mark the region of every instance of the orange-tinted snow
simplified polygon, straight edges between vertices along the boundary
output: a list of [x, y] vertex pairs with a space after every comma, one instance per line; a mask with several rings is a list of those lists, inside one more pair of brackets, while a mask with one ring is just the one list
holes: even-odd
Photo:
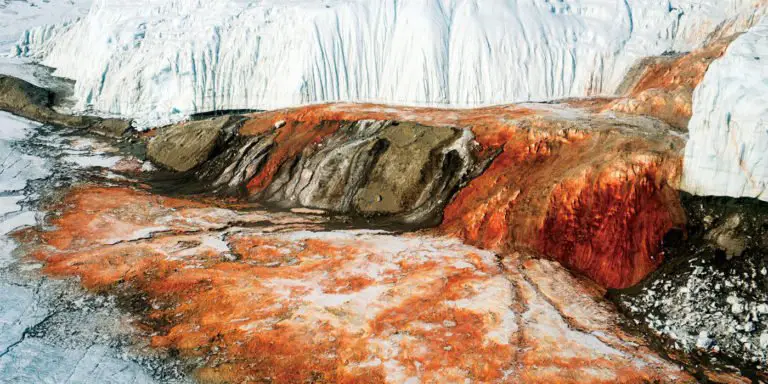
[[531, 259], [517, 251], [502, 258], [450, 238], [423, 234], [399, 235], [363, 230], [324, 230], [322, 218], [253, 210], [239, 211], [195, 201], [161, 197], [129, 188], [76, 187], [51, 210], [58, 212], [46, 230], [26, 230], [17, 234], [31, 255], [46, 262], [45, 272], [61, 276], [79, 276], [88, 288], [117, 295], [144, 297], [146, 310], [139, 313], [154, 347], [178, 350], [182, 355], [203, 359], [196, 376], [204, 382], [261, 382], [436, 383], [455, 382], [542, 383], [689, 382], [692, 378], [644, 347], [644, 342], [620, 331], [611, 307], [600, 299], [601, 288], [571, 275], [556, 263]]

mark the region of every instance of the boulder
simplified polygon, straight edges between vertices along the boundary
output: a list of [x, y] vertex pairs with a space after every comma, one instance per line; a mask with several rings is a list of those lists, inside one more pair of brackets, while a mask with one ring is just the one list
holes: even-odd
[[151, 161], [163, 167], [179, 172], [186, 172], [200, 165], [210, 157], [216, 147], [218, 140], [225, 135], [225, 129], [233, 125], [234, 119], [231, 115], [212, 119], [188, 122], [170, 126], [166, 128], [160, 129], [159, 133], [148, 143], [147, 154]]
[[8, 76], [0, 75], [0, 109], [13, 113], [15, 111], [19, 112], [28, 111], [30, 112], [37, 108], [50, 108], [53, 98], [53, 94], [48, 90], [36, 86], [23, 80]]
[[32, 120], [47, 124], [57, 125], [77, 129], [88, 129], [98, 134], [115, 137], [119, 137], [131, 128], [131, 121], [119, 119], [104, 119], [99, 117], [70, 115], [59, 113], [52, 108], [56, 97], [55, 93], [47, 89], [39, 87], [20, 79], [0, 74], [0, 110], [8, 112]]

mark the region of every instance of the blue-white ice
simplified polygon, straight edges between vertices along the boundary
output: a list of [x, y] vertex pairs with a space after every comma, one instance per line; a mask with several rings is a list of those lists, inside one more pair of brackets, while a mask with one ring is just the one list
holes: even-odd
[[[16, 229], [38, 224], [43, 216], [34, 210], [34, 202], [42, 194], [64, 185], [57, 180], [69, 180], [76, 170], [91, 166], [103, 166], [107, 157], [92, 148], [84, 147], [73, 149], [69, 141], [76, 138], [48, 127], [0, 112], [0, 293], [0, 383], [36, 384], [41, 383], [116, 383], [147, 384], [157, 382], [142, 363], [153, 361], [130, 356], [117, 346], [127, 344], [119, 340], [129, 337], [132, 330], [125, 322], [126, 318], [109, 298], [92, 296], [81, 289], [76, 281], [46, 278], [39, 270], [42, 265], [33, 260], [21, 259], [13, 253], [17, 245], [8, 235]], [[65, 173], [72, 173], [64, 178], [60, 177]], [[61, 155], [67, 151], [72, 155]], [[73, 155], [79, 161], [72, 161]]]
[[723, 57], [712, 63], [702, 82], [697, 88], [693, 96], [693, 116], [689, 124], [690, 138], [686, 148], [684, 163], [683, 189], [695, 194], [756, 197], [768, 201], [768, 16], [757, 25], [734, 41]]
[[273, 108], [325, 101], [374, 101], [387, 103], [467, 106], [613, 93], [627, 71], [641, 57], [691, 49], [706, 40], [710, 32], [739, 30], [764, 9], [756, 7], [754, 0], [294, 0], [146, 0], [97, 0], [81, 21], [32, 29], [24, 34], [12, 53], [34, 58], [55, 69], [57, 75], [77, 80], [75, 110], [125, 115], [137, 119], [139, 125], [157, 125], [198, 111], [238, 108]]

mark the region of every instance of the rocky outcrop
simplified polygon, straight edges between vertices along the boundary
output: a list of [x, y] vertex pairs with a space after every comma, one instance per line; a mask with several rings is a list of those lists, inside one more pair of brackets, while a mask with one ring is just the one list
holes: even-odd
[[[363, 120], [354, 122], [340, 121], [322, 122], [315, 126], [294, 121], [288, 126], [281, 126], [252, 138], [242, 139], [217, 158], [200, 174], [202, 179], [210, 179], [214, 188], [247, 187], [253, 198], [285, 208], [308, 207], [343, 214], [366, 217], [383, 217], [388, 221], [410, 225], [437, 224], [443, 208], [455, 191], [479, 170], [472, 148], [472, 132], [450, 127], [430, 127], [415, 123], [386, 120]], [[321, 132], [327, 134], [322, 140], [312, 145], [289, 147], [288, 141]], [[292, 149], [298, 150], [286, 156], [282, 153]]]
[[724, 197], [698, 197], [685, 194], [682, 200], [689, 221], [684, 231], [672, 233], [664, 240], [664, 251], [667, 261], [660, 270], [634, 288], [613, 292], [612, 296], [626, 314], [633, 318], [644, 332], [654, 336], [666, 350], [692, 366], [704, 367], [711, 366], [722, 372], [746, 375], [756, 382], [768, 381], [768, 277], [768, 204], [754, 199], [736, 199]]
[[662, 263], [659, 245], [665, 232], [684, 223], [676, 191], [681, 163], [682, 139], [670, 133], [670, 128], [659, 120], [636, 117], [613, 118], [561, 105], [531, 105], [459, 110], [332, 104], [269, 112], [250, 115], [226, 150], [207, 163], [195, 174], [211, 190], [246, 193], [252, 199], [286, 208], [307, 207], [403, 225], [439, 224], [439, 231], [456, 236], [476, 246], [507, 252], [523, 246], [539, 252], [610, 287], [625, 287], [636, 283]]
[[242, 119], [235, 116], [225, 116], [216, 118], [188, 122], [161, 129], [149, 142], [147, 146], [147, 156], [155, 163], [178, 172], [186, 172], [200, 165], [209, 159], [217, 145], [227, 141], [234, 133], [237, 128], [237, 122]]
[[[506, 251], [522, 247], [531, 248], [609, 287], [626, 287], [638, 282], [662, 263], [659, 246], [663, 234], [684, 222], [675, 192], [679, 177], [681, 140], [659, 121], [633, 116], [615, 118], [592, 112], [595, 106], [535, 105], [453, 110], [334, 104], [252, 114], [244, 118], [228, 116], [189, 122], [159, 129], [148, 143], [147, 156], [162, 167], [181, 172], [193, 171], [195, 190], [245, 194], [251, 199], [286, 208], [312, 208], [411, 228], [440, 224], [440, 230], [485, 248]], [[113, 128], [115, 135], [125, 128], [125, 122], [59, 115], [50, 106], [53, 94], [18, 80], [5, 78], [6, 107], [42, 120], [57, 121], [68, 126]]]
[[89, 116], [77, 116], [58, 113], [53, 108], [55, 97], [54, 93], [46, 89], [38, 87], [23, 80], [8, 76], [0, 75], [0, 109], [25, 118], [48, 124], [58, 125], [78, 129], [88, 129], [107, 136], [119, 137], [129, 129], [131, 125], [130, 121], [115, 119], [105, 119]]

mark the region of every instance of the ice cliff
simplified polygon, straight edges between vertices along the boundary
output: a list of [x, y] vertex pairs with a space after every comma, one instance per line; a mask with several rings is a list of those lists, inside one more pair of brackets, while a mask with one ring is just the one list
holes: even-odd
[[756, 197], [768, 201], [768, 102], [768, 18], [764, 18], [761, 22], [733, 42], [723, 57], [712, 64], [694, 94], [693, 115], [689, 124], [690, 138], [686, 148], [684, 167], [683, 188], [695, 194]]
[[92, 0], [46, 0], [42, 1], [12, 0], [0, 0], [0, 49], [4, 54], [10, 49], [16, 50], [14, 47], [22, 34], [32, 26], [41, 26], [35, 29], [41, 38], [45, 35], [45, 29], [56, 29], [56, 25], [64, 21], [71, 21], [87, 14]]
[[197, 111], [240, 108], [271, 108], [325, 101], [373, 101], [404, 104], [445, 104], [464, 106], [613, 93], [630, 67], [641, 57], [691, 49], [703, 42], [715, 30], [737, 30], [752, 21], [757, 10], [755, 0], [393, 0], [336, 0], [252, 1], [150, 0], [139, 3], [125, 0], [95, 0], [87, 16], [75, 22], [52, 27], [40, 27], [25, 32], [11, 54], [32, 57], [57, 70], [55, 74], [76, 80], [76, 110], [118, 114], [139, 118], [138, 124], [150, 125], [177, 119]]

